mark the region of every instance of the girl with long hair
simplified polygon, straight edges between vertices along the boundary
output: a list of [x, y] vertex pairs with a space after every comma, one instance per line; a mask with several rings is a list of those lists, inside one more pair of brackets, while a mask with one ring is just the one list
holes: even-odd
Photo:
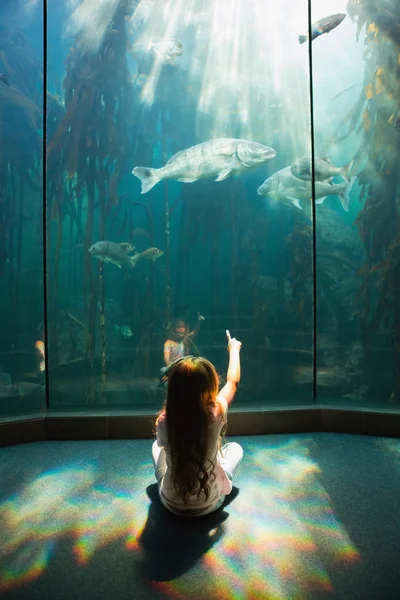
[[160, 500], [167, 509], [178, 515], [199, 516], [215, 511], [223, 504], [225, 498], [232, 490], [232, 479], [243, 455], [242, 447], [236, 443], [229, 443], [221, 446], [221, 434], [227, 423], [227, 410], [234, 397], [240, 378], [240, 356], [241, 342], [231, 337], [227, 330], [229, 359], [226, 385], [219, 391], [219, 377], [212, 363], [201, 357], [187, 356], [179, 359], [172, 364], [166, 374], [168, 385], [166, 402], [156, 421], [156, 438], [152, 448], [155, 471], [159, 489]]

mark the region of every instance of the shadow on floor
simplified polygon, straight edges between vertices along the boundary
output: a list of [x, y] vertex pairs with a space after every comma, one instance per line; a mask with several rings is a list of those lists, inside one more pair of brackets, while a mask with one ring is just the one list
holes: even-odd
[[239, 494], [239, 489], [235, 487], [219, 510], [202, 517], [180, 517], [169, 512], [161, 503], [159, 499], [157, 484], [151, 484], [146, 490], [151, 502], [146, 524], [139, 540], [141, 551], [141, 562], [140, 567], [141, 575], [153, 581], [168, 581], [176, 578], [184, 574], [197, 564], [202, 557], [224, 534], [224, 523], [230, 514], [224, 510]]

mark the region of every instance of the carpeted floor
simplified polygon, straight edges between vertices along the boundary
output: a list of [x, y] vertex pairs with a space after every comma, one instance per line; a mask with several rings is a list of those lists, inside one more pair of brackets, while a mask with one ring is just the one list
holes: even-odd
[[398, 600], [400, 596], [400, 440], [333, 434], [310, 434], [230, 438], [244, 446], [244, 458], [236, 479], [233, 498], [220, 512], [197, 520], [180, 519], [166, 512], [159, 503], [152, 473], [151, 441], [48, 442], [0, 449], [0, 596], [12, 599], [63, 599], [196, 600], [312, 600], [327, 599]]

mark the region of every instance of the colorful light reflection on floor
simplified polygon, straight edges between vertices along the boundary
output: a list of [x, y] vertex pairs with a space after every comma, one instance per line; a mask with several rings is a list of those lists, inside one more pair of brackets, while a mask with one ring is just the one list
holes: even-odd
[[68, 465], [61, 469], [47, 472], [30, 483], [18, 494], [4, 502], [0, 506], [0, 592], [16, 587], [40, 576], [45, 569], [58, 541], [65, 536], [73, 540], [73, 552], [79, 564], [86, 565], [96, 550], [120, 538], [128, 549], [138, 549], [137, 540], [147, 516], [149, 501], [145, 490], [152, 477], [152, 467], [150, 462], [143, 465], [139, 473], [122, 475], [117, 473], [105, 482], [97, 465], [93, 462]]
[[[296, 438], [274, 445], [266, 438], [265, 446], [245, 444], [245, 460], [236, 480], [241, 492], [226, 510], [231, 515], [224, 525], [224, 532], [196, 567], [195, 574], [191, 571], [168, 583], [154, 582], [154, 587], [173, 599], [238, 599], [299, 600], [306, 598], [309, 590], [333, 590], [326, 563], [339, 565], [357, 561], [359, 556], [345, 530], [334, 515], [329, 497], [319, 480], [319, 467], [310, 457], [313, 445], [311, 440]], [[150, 461], [133, 474], [123, 473], [118, 468], [113, 475], [103, 473], [95, 461], [67, 465], [62, 468], [44, 473], [26, 485], [24, 489], [0, 505], [0, 591], [11, 589], [37, 578], [43, 573], [60, 540], [66, 537], [72, 540], [73, 555], [80, 566], [88, 565], [94, 552], [119, 539], [126, 549], [141, 556], [140, 536], [147, 519], [149, 504], [145, 488], [154, 481]]]
[[240, 494], [227, 510], [231, 513], [225, 536], [205, 556], [202, 562], [205, 577], [197, 576], [198, 587], [194, 587], [190, 573], [173, 582], [157, 584], [158, 589], [177, 599], [189, 598], [199, 600], [211, 598], [240, 600], [244, 599], [293, 600], [306, 599], [308, 590], [320, 590], [331, 591], [332, 587], [325, 560], [333, 561], [338, 565], [358, 561], [359, 555], [343, 527], [334, 515], [329, 497], [318, 479], [319, 466], [310, 459], [311, 441], [295, 439], [272, 447], [246, 446], [245, 452], [252, 465], [247, 477], [243, 468], [240, 475]]

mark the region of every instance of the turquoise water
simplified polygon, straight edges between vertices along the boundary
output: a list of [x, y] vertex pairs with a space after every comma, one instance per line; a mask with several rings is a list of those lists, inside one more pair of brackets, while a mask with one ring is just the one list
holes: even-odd
[[[51, 408], [90, 410], [94, 408], [159, 409], [166, 391], [160, 384], [164, 345], [176, 317], [197, 333], [186, 340], [185, 351], [210, 358], [223, 378], [227, 369], [226, 329], [243, 342], [241, 383], [235, 406], [278, 406], [320, 403], [397, 409], [400, 396], [399, 223], [397, 162], [400, 130], [399, 45], [400, 12], [394, 0], [301, 1], [232, 0], [48, 1], [46, 39], [43, 31], [44, 7], [41, 0], [1, 3], [0, 16], [0, 86], [1, 183], [0, 204], [0, 305], [3, 325], [0, 346], [0, 414], [8, 415], [44, 409], [46, 400]], [[133, 170], [140, 166], [146, 178], [178, 152], [221, 137], [244, 141], [222, 156], [208, 146], [209, 162], [197, 172], [153, 181], [155, 185], [145, 193]], [[338, 12], [346, 17], [310, 44], [298, 41], [308, 31], [310, 7], [312, 24]], [[117, 245], [122, 268], [89, 249], [103, 240]], [[309, 168], [304, 180], [289, 171], [298, 159]], [[247, 141], [272, 149], [263, 160]], [[351, 163], [347, 182], [336, 168]], [[270, 176], [267, 195], [256, 193]], [[47, 153], [43, 170], [43, 144]]]

